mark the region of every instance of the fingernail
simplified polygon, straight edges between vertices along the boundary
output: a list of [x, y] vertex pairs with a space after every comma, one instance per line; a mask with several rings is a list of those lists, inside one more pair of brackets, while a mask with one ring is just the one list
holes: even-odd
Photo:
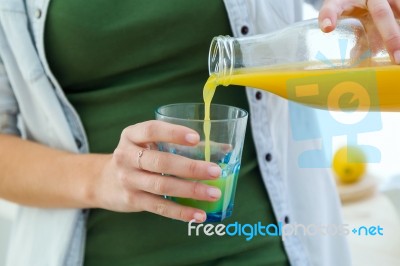
[[321, 24], [322, 28], [325, 29], [328, 27], [331, 27], [332, 25], [332, 21], [328, 18], [327, 18], [323, 20]]
[[199, 213], [195, 213], [193, 217], [196, 221], [197, 222], [203, 222], [205, 220], [205, 216], [201, 213], [197, 212]]
[[217, 166], [212, 166], [208, 168], [208, 173], [213, 177], [219, 177], [221, 173], [221, 168]]
[[396, 64], [400, 64], [400, 50], [398, 50], [394, 52], [393, 57], [394, 55], [394, 60]]
[[207, 189], [207, 192], [210, 197], [215, 198], [217, 199], [221, 197], [221, 190], [213, 187], [211, 187]]
[[223, 150], [224, 152], [228, 152], [232, 150], [233, 146], [230, 144], [228, 144], [224, 146]]
[[198, 143], [199, 141], [199, 136], [198, 134], [190, 133], [188, 134], [186, 134], [185, 138], [187, 142], [194, 144]]

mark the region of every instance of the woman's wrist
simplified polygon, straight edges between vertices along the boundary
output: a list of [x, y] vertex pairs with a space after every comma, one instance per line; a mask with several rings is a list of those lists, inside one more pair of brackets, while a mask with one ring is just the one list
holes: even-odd
[[113, 155], [107, 154], [80, 154], [76, 159], [78, 160], [75, 165], [78, 172], [76, 176], [80, 179], [81, 187], [78, 188], [77, 193], [77, 198], [83, 208], [104, 208], [104, 202], [105, 181], [107, 176], [108, 168], [107, 166], [112, 156]]

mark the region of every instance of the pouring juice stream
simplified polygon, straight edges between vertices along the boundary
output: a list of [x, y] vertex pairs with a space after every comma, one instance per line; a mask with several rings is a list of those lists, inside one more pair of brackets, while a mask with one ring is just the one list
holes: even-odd
[[205, 149], [204, 153], [205, 159], [208, 163], [210, 160], [210, 134], [211, 130], [210, 113], [210, 106], [211, 102], [216, 90], [217, 85], [216, 80], [214, 76], [211, 76], [207, 81], [204, 87], [203, 92], [203, 99], [205, 106], [204, 124], [205, 144]]

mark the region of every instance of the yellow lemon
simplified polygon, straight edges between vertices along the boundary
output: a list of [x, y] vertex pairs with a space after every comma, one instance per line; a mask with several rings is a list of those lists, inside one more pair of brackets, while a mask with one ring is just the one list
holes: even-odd
[[344, 146], [336, 151], [333, 158], [332, 166], [333, 170], [336, 175], [338, 180], [343, 183], [353, 183], [361, 180], [366, 170], [366, 158], [364, 152], [359, 148], [355, 146]]

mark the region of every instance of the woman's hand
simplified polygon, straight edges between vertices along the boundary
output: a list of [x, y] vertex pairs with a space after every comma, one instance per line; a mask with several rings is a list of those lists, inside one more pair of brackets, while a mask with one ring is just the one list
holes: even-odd
[[369, 13], [369, 14], [376, 26], [392, 59], [396, 64], [400, 64], [400, 30], [395, 18], [400, 14], [400, 0], [325, 0], [319, 14], [319, 21], [321, 29], [325, 32], [329, 32], [335, 29], [338, 17], [343, 16], [350, 16], [359, 17]]
[[[95, 206], [111, 210], [123, 212], [134, 212], [147, 211], [170, 218], [186, 221], [194, 219], [199, 222], [203, 222], [206, 218], [205, 211], [181, 205], [163, 198], [163, 195], [197, 199], [199, 200], [212, 201], [218, 200], [222, 192], [217, 188], [197, 182], [187, 180], [183, 178], [198, 179], [215, 179], [219, 177], [221, 170], [219, 166], [213, 163], [191, 159], [177, 155], [150, 149], [150, 147], [155, 147], [155, 142], [168, 142], [182, 145], [193, 146], [199, 143], [199, 135], [189, 128], [160, 121], [148, 121], [128, 127], [122, 132], [119, 144], [106, 164], [100, 178], [100, 182], [93, 186], [92, 196]], [[143, 153], [139, 159], [139, 152]], [[177, 178], [172, 176], [182, 177]]]

